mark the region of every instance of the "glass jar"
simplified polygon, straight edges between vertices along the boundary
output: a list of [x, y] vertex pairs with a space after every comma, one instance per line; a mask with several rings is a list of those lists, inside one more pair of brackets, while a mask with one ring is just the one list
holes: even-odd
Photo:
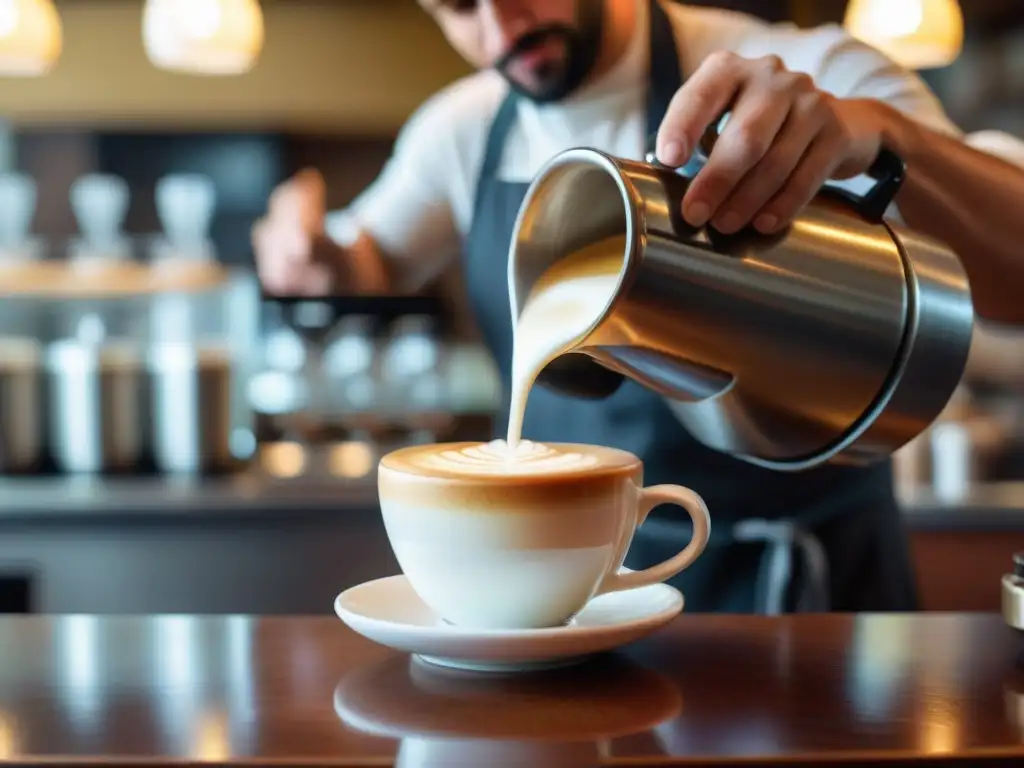
[[32, 295], [32, 287], [39, 282], [38, 267], [34, 259], [22, 259], [23, 254], [15, 254], [0, 251], [0, 474], [30, 472], [39, 468], [42, 457], [43, 433], [42, 374], [43, 352], [38, 302]]
[[132, 472], [141, 468], [145, 459], [149, 422], [147, 410], [148, 382], [145, 367], [148, 289], [145, 267], [126, 256], [127, 247], [105, 255], [93, 250], [73, 247], [70, 260], [55, 265], [48, 285], [39, 287], [38, 295], [49, 326], [46, 366], [50, 397], [51, 448], [57, 468], [70, 473]]

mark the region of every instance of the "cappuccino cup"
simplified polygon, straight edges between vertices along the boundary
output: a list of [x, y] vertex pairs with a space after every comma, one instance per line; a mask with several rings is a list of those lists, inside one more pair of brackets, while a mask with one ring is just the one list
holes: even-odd
[[[642, 461], [624, 450], [589, 445], [520, 443], [512, 456], [501, 440], [490, 443], [450, 443], [408, 447], [386, 454], [379, 463], [378, 488], [384, 523], [394, 554], [416, 594], [442, 619], [455, 626], [479, 629], [534, 629], [566, 625], [594, 596], [663, 582], [690, 566], [706, 547], [710, 530], [709, 512], [700, 496], [690, 489], [673, 485], [642, 486]], [[637, 529], [654, 507], [668, 503], [683, 507], [693, 520], [693, 535], [686, 547], [665, 562], [641, 571], [619, 571]]]

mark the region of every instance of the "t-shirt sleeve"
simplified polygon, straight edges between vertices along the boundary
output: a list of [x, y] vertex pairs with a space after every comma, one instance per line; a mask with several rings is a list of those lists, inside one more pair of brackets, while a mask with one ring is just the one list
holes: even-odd
[[350, 242], [361, 232], [369, 234], [400, 273], [410, 269], [418, 274], [440, 272], [459, 251], [460, 239], [452, 208], [451, 187], [454, 181], [450, 176], [458, 166], [452, 155], [457, 152], [452, 139], [452, 122], [460, 117], [445, 108], [446, 95], [442, 93], [430, 99], [414, 113], [400, 131], [391, 155], [378, 177], [346, 209], [328, 214], [326, 228], [328, 235], [342, 244]]
[[[857, 98], [876, 99], [889, 105], [921, 124], [939, 133], [956, 138], [962, 138], [962, 132], [948, 117], [940, 101], [919, 75], [894, 62], [878, 50], [855, 38], [838, 25], [828, 25], [810, 33], [807, 50], [813, 63], [808, 67], [818, 87], [840, 98]], [[829, 186], [843, 188], [855, 194], [865, 194], [875, 183], [864, 175], [851, 179], [829, 182]], [[886, 217], [897, 222], [903, 221], [897, 206], [892, 203], [886, 213]]]
[[820, 88], [842, 98], [867, 98], [882, 101], [937, 132], [959, 137], [963, 134], [947, 115], [940, 101], [918, 74], [894, 62], [881, 52], [854, 37], [837, 25], [828, 25], [819, 31], [823, 48], [816, 80]]
[[994, 130], [987, 130], [968, 134], [965, 138], [965, 143], [977, 150], [997, 157], [1024, 170], [1024, 140], [1002, 131]]

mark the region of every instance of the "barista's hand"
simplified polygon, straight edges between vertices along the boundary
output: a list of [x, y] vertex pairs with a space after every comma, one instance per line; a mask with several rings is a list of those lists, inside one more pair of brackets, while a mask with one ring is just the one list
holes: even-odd
[[785, 226], [811, 200], [826, 180], [853, 177], [869, 169], [881, 149], [885, 110], [877, 101], [838, 99], [818, 89], [809, 75], [788, 71], [776, 55], [750, 60], [725, 51], [710, 55], [674, 96], [658, 133], [657, 154], [661, 163], [674, 167], [684, 165], [707, 128], [728, 110], [731, 114], [704, 168], [697, 174], [683, 202], [683, 215], [689, 223], [699, 227], [710, 221], [717, 230], [730, 234], [749, 224], [763, 232], [774, 232]]
[[315, 296], [327, 294], [332, 290], [337, 269], [345, 257], [343, 249], [328, 239], [324, 232], [325, 204], [325, 185], [322, 176], [314, 170], [305, 170], [275, 189], [270, 200], [267, 214], [255, 224], [252, 234], [252, 241], [258, 273], [265, 292], [278, 295]]

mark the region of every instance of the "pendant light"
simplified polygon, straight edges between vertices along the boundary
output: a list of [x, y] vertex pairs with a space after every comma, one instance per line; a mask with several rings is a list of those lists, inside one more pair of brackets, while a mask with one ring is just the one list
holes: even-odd
[[963, 16], [958, 0], [850, 0], [845, 17], [845, 26], [851, 34], [881, 51], [898, 63], [910, 69], [926, 69], [947, 66], [959, 56], [962, 46], [964, 30]]
[[62, 31], [59, 15], [51, 0], [0, 0], [0, 76], [11, 76], [22, 77], [43, 75], [49, 72], [59, 59], [62, 48]]
[[264, 39], [263, 15], [258, 0], [147, 0], [143, 13], [143, 41], [147, 54], [154, 65], [160, 68], [183, 73], [213, 75], [238, 75], [249, 71], [257, 61]]

